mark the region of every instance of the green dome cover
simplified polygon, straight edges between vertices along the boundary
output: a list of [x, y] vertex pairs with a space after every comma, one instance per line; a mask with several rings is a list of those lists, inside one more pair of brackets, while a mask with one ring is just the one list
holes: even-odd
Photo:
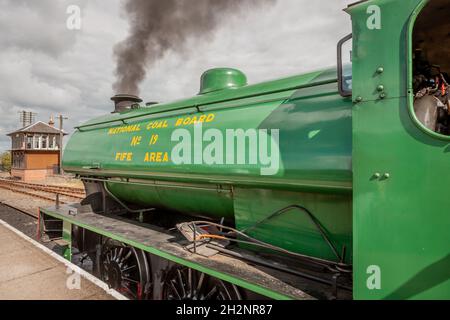
[[228, 68], [214, 68], [216, 69], [211, 69], [204, 72], [201, 78], [201, 85], [200, 94], [205, 94], [225, 89], [242, 87], [247, 85], [247, 80], [246, 75], [242, 72], [236, 69]]

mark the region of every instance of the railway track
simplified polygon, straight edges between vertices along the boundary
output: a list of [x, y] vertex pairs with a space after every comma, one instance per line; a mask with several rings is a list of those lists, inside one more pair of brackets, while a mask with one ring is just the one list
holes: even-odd
[[83, 195], [85, 194], [85, 190], [81, 188], [69, 187], [53, 185], [41, 184], [29, 183], [7, 179], [0, 179], [0, 183], [4, 182], [7, 183], [12, 183], [15, 185], [22, 185], [27, 187], [31, 187], [40, 188], [56, 191], [63, 192], [68, 192], [74, 194], [78, 194]]
[[[74, 199], [78, 201], [84, 198], [84, 190], [79, 188], [66, 187], [60, 186], [37, 184], [28, 183], [16, 181], [5, 179], [0, 179], [0, 188], [8, 190], [13, 192], [18, 193], [48, 201], [55, 202], [57, 195], [66, 197], [67, 198]], [[58, 201], [63, 204], [70, 202], [62, 199]]]
[[72, 187], [60, 186], [56, 185], [40, 184], [30, 183], [19, 181], [8, 179], [0, 178], [0, 183], [6, 183], [11, 184], [28, 187], [39, 188], [55, 191], [62, 192], [67, 192], [73, 194], [85, 195], [85, 190], [81, 188]]

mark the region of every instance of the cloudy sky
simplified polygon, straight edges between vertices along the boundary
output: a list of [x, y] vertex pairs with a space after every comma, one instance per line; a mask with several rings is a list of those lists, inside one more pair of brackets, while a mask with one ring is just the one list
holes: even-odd
[[[91, 118], [112, 111], [112, 103], [109, 99], [113, 94], [114, 71], [113, 46], [127, 36], [128, 26], [122, 7], [124, 0], [0, 0], [0, 151], [10, 148], [9, 138], [5, 134], [19, 128], [19, 110], [36, 111], [38, 120], [48, 121], [49, 116], [63, 114], [69, 118], [65, 129], [70, 132], [74, 126]], [[169, 52], [148, 71], [147, 76], [141, 87], [141, 96], [146, 101], [158, 101], [163, 102], [194, 95], [198, 92], [200, 75], [204, 70], [214, 67], [235, 67], [247, 73], [250, 84], [335, 65], [336, 42], [350, 31], [350, 17], [341, 10], [356, 0], [278, 0], [274, 5], [235, 14], [222, 23], [210, 37], [189, 40], [188, 53]], [[81, 10], [81, 30], [71, 30], [67, 29], [67, 7], [76, 4]]]

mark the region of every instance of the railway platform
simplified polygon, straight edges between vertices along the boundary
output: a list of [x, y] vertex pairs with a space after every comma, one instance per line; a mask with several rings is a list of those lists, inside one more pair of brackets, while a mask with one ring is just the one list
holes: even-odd
[[0, 300], [13, 300], [17, 299], [24, 300], [105, 300], [120, 299], [125, 298], [115, 291], [108, 289], [106, 285], [81, 269], [60, 257], [49, 249], [43, 246], [0, 220]]

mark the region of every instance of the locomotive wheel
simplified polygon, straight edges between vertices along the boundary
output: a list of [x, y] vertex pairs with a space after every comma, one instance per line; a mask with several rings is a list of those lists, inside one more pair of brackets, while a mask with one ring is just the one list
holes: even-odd
[[102, 246], [101, 260], [100, 265], [101, 279], [111, 287], [131, 299], [135, 299], [139, 300], [147, 298], [148, 289], [150, 282], [150, 270], [146, 255], [143, 251], [126, 245], [111, 239], [107, 239]]
[[163, 285], [163, 293], [162, 298], [165, 300], [243, 300], [238, 288], [234, 285], [212, 277], [204, 273], [182, 266], [174, 266], [166, 275]]

